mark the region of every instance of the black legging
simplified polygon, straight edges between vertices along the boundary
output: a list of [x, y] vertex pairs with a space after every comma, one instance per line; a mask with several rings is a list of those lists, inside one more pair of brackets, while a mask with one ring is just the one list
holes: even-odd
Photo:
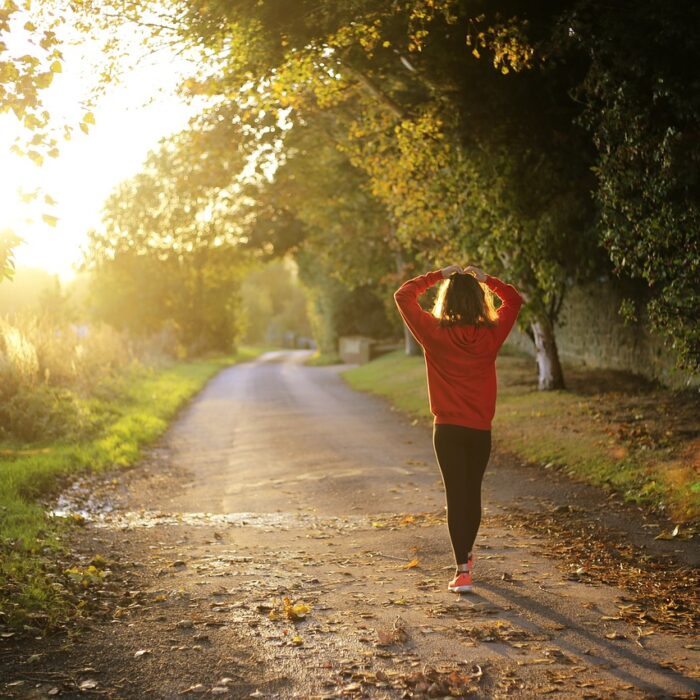
[[447, 507], [447, 523], [456, 563], [462, 564], [467, 562], [467, 557], [474, 544], [481, 520], [481, 486], [484, 473], [489, 460], [491, 449], [491, 431], [448, 424], [434, 424], [433, 433], [433, 446], [444, 483]]

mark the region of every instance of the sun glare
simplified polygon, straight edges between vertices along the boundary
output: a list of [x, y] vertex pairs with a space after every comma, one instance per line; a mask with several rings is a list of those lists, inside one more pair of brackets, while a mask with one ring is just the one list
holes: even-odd
[[[186, 67], [185, 60], [160, 49], [127, 73], [119, 86], [111, 88], [108, 95], [102, 97], [94, 109], [95, 122], [87, 135], [75, 127], [70, 141], [59, 140], [60, 155], [56, 158], [46, 158], [40, 167], [27, 158], [10, 152], [10, 147], [23, 128], [12, 114], [0, 115], [0, 230], [9, 228], [25, 241], [15, 251], [16, 265], [43, 268], [68, 281], [75, 273], [74, 267], [80, 258], [80, 249], [90, 228], [99, 226], [103, 202], [118, 182], [138, 172], [147, 152], [158, 144], [159, 139], [184, 127], [195, 106], [186, 104], [175, 95], [174, 89]], [[45, 104], [58, 130], [65, 124], [78, 125], [85, 110], [84, 102], [95, 80], [101, 62], [100, 41], [84, 39], [78, 43], [64, 46], [63, 70], [43, 94]]]

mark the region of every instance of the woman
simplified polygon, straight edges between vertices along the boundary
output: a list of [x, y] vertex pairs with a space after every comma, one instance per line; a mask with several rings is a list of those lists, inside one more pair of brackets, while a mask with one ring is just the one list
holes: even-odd
[[[424, 350], [430, 406], [434, 418], [433, 445], [445, 488], [448, 528], [457, 567], [455, 576], [448, 584], [448, 589], [459, 593], [472, 591], [473, 546], [481, 520], [481, 482], [491, 453], [491, 423], [494, 415], [497, 389], [495, 362], [497, 354], [517, 318], [523, 299], [515, 288], [471, 265], [463, 269], [456, 264], [408, 280], [395, 292], [394, 299], [406, 324]], [[417, 297], [443, 279], [432, 313], [422, 310]], [[495, 311], [491, 294], [485, 294], [483, 284], [501, 299], [501, 305]]]

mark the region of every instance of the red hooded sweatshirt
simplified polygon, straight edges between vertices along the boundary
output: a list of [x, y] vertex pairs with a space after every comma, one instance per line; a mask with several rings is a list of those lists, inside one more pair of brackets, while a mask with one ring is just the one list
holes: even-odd
[[485, 284], [503, 301], [497, 310], [498, 319], [496, 327], [466, 325], [440, 326], [439, 319], [421, 308], [417, 298], [430, 287], [443, 280], [441, 269], [407, 280], [393, 295], [401, 315], [414, 336], [424, 350], [430, 407], [435, 423], [453, 424], [490, 431], [495, 410], [497, 387], [495, 362], [498, 351], [508, 335], [518, 315], [523, 299], [515, 288], [490, 275], [486, 276]]

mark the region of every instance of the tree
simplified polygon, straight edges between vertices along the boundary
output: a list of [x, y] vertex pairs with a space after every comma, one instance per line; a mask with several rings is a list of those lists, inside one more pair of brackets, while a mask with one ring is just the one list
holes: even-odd
[[[59, 155], [58, 140], [55, 125], [51, 125], [51, 115], [44, 105], [43, 92], [49, 88], [56, 74], [61, 73], [63, 68], [63, 57], [58, 29], [66, 20], [65, 7], [47, 8], [27, 0], [18, 4], [12, 0], [6, 0], [0, 7], [0, 114], [12, 113], [23, 127], [23, 135], [14, 141], [10, 151], [33, 160], [40, 167], [47, 157], [55, 158]], [[23, 239], [11, 231], [5, 230], [0, 233], [0, 283], [5, 279], [12, 279], [14, 271], [13, 250]], [[92, 112], [85, 110], [79, 126], [86, 134], [94, 120]], [[64, 123], [62, 137], [69, 141], [74, 127]], [[50, 225], [56, 225], [56, 218], [46, 211], [41, 218]], [[47, 192], [41, 202], [48, 207], [56, 203]], [[26, 201], [31, 201], [39, 195], [39, 190], [22, 195]]]
[[[235, 130], [229, 125], [215, 121], [162, 141], [160, 149], [150, 154], [142, 173], [120, 185], [105, 203], [102, 230], [91, 230], [83, 268], [94, 270], [93, 286], [97, 297], [96, 313], [119, 327], [127, 327], [138, 333], [153, 332], [168, 320], [175, 323], [182, 341], [192, 354], [212, 349], [228, 351], [232, 349], [241, 329], [238, 311], [238, 288], [246, 259], [241, 247], [241, 230], [230, 202], [236, 200], [234, 174], [240, 173], [243, 162], [229, 146]], [[206, 143], [205, 153], [213, 154], [226, 142], [225, 158], [198, 159], [201, 144]]]
[[[367, 190], [366, 177], [338, 150], [334, 141], [314, 119], [292, 128], [286, 136], [279, 166], [270, 180], [261, 180], [246, 190], [252, 204], [253, 231], [247, 244], [276, 254], [287, 253], [293, 256], [299, 267], [300, 277], [310, 297], [310, 316], [318, 344], [324, 354], [336, 354], [338, 335], [357, 333], [385, 337], [399, 328], [394, 309], [385, 303], [394, 282], [393, 267], [392, 235], [383, 209]], [[296, 232], [293, 240], [288, 236], [290, 230]], [[288, 234], [282, 239], [277, 234]]]
[[241, 287], [242, 306], [245, 313], [245, 338], [247, 342], [258, 343], [281, 343], [289, 334], [308, 338], [311, 334], [306, 307], [307, 299], [299, 282], [297, 271], [289, 259], [271, 261], [266, 264], [254, 267], [245, 275]]
[[[645, 0], [639, 31], [619, 42], [625, 28], [617, 9], [592, 0], [564, 0], [556, 3], [468, 0], [350, 0], [344, 3], [314, 0], [229, 3], [198, 0], [174, 3], [173, 19], [164, 30], [186, 50], [199, 50], [196, 73], [183, 83], [183, 93], [230, 106], [249, 131], [244, 135], [250, 146], [285, 159], [293, 142], [284, 132], [308, 128], [324, 134], [364, 178], [367, 190], [393, 237], [386, 238], [387, 249], [413, 257], [418, 265], [431, 266], [459, 260], [474, 262], [517, 285], [527, 300], [519, 321], [535, 343], [541, 390], [564, 386], [554, 330], [567, 289], [610, 267], [609, 256], [619, 268], [634, 260], [632, 238], [616, 225], [615, 215], [629, 217], [629, 232], [645, 229], [650, 235], [637, 237], [638, 266], [664, 267], [671, 252], [660, 243], [660, 224], [677, 226], [672, 250], [696, 253], [681, 224], [695, 224], [693, 207], [684, 220], [679, 217], [694, 192], [679, 185], [694, 159], [681, 160], [674, 125], [683, 121], [683, 139], [692, 138], [696, 112], [686, 105], [679, 89], [668, 100], [662, 88], [637, 97], [615, 96], [617, 78], [633, 71], [624, 55], [643, 56], [639, 66], [658, 64], [645, 40], [661, 11], [652, 0]], [[292, 246], [312, 246], [307, 221], [317, 202], [277, 206], [286, 189], [269, 188], [257, 201], [258, 222], [250, 227], [251, 236]], [[665, 284], [667, 303], [657, 302], [656, 322], [685, 330], [678, 343], [687, 349], [695, 342], [686, 319], [693, 320], [692, 283], [684, 283], [675, 261]], [[660, 24], [666, 48], [696, 12], [681, 8]], [[595, 115], [571, 95], [580, 86], [580, 94], [629, 108], [606, 112], [598, 128]], [[670, 131], [653, 131], [648, 143], [643, 140], [657, 103], [672, 115]], [[590, 195], [597, 190], [610, 233], [604, 235], [609, 254], [600, 246], [596, 204]], [[641, 118], [633, 156], [626, 152], [626, 126], [646, 110], [650, 116]], [[144, 21], [137, 6], [113, 0], [124, 21]], [[679, 50], [686, 59], [695, 57], [689, 40], [682, 39], [677, 49], [667, 51], [671, 66]], [[627, 182], [618, 178], [621, 153], [636, 169]], [[634, 184], [650, 185], [639, 202], [625, 193]], [[660, 164], [650, 166], [659, 145], [672, 144]], [[656, 166], [663, 175], [642, 183], [648, 169]], [[336, 202], [330, 212], [353, 211], [347, 202]], [[618, 19], [607, 28], [606, 11]], [[664, 166], [673, 155], [672, 178]], [[652, 219], [652, 207], [658, 207], [663, 217]], [[328, 161], [343, 172], [343, 161]]]
[[[652, 292], [647, 309], [652, 328], [663, 335], [679, 356], [681, 367], [694, 371], [700, 370], [700, 105], [700, 84], [697, 78], [697, 67], [700, 63], [700, 45], [691, 27], [700, 26], [700, 5], [684, 2], [663, 4], [653, 1], [606, 3], [595, 0], [583, 0], [564, 19], [555, 49], [560, 57], [574, 56], [584, 67], [583, 78], [577, 88], [578, 99], [587, 106], [580, 119], [590, 132], [598, 154], [595, 170], [598, 182], [594, 192], [601, 208], [600, 227], [602, 241], [614, 265], [614, 272], [644, 280]], [[634, 299], [623, 303], [629, 317], [634, 317]]]
[[[367, 173], [372, 193], [396, 223], [397, 239], [426, 261], [468, 256], [518, 284], [528, 298], [527, 319], [537, 348], [541, 389], [564, 386], [553, 330], [567, 285], [591, 274], [596, 251], [592, 206], [589, 202], [591, 150], [581, 131], [570, 124], [578, 109], [567, 97], [568, 84], [559, 71], [535, 67], [533, 56], [558, 14], [551, 6], [533, 10], [523, 3], [510, 4], [504, 19], [494, 9], [487, 17], [480, 3], [405, 3], [354, 3], [342, 5], [323, 3], [286, 9], [277, 3], [216, 6], [191, 3], [184, 18], [185, 32], [197, 33], [213, 52], [220, 51], [231, 26], [247, 41], [234, 44], [203, 89], [212, 93], [224, 90], [265, 113], [280, 107], [291, 108], [299, 121], [329, 109], [347, 135], [339, 144], [354, 165]], [[469, 50], [461, 27], [468, 27]], [[492, 59], [489, 66], [479, 52]]]
[[0, 282], [4, 279], [12, 279], [15, 271], [14, 256], [14, 249], [22, 240], [8, 228], [0, 232]]

